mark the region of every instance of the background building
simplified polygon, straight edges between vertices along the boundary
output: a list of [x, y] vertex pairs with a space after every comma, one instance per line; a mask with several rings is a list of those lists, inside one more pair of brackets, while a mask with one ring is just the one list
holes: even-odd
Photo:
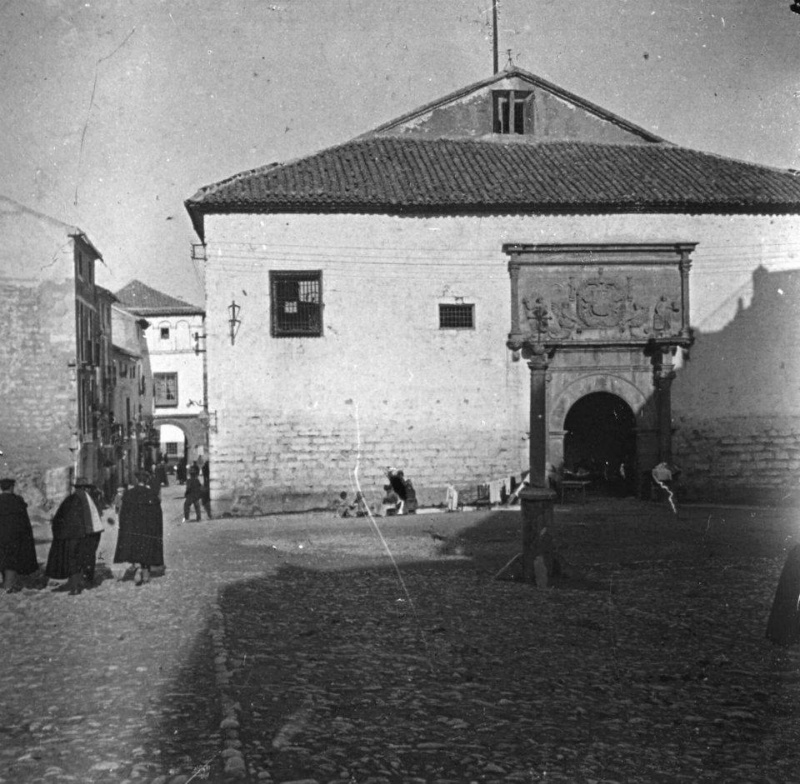
[[149, 325], [148, 321], [126, 310], [118, 302], [112, 307], [113, 361], [113, 372], [115, 384], [113, 420], [113, 446], [114, 450], [113, 471], [108, 480], [109, 488], [134, 483], [136, 469], [150, 469], [156, 457], [158, 442], [158, 436], [153, 423], [153, 379], [145, 334]]
[[109, 326], [109, 299], [95, 286], [95, 266], [102, 256], [83, 231], [0, 196], [0, 227], [4, 236], [0, 257], [0, 336], [0, 451], [0, 474], [15, 476], [19, 490], [32, 506], [51, 507], [70, 491], [70, 481], [79, 473], [102, 485], [105, 461], [103, 445], [108, 370], [106, 332]]
[[[414, 480], [422, 502], [441, 503], [449, 482], [465, 489], [528, 469], [531, 391], [537, 377], [545, 386], [544, 437], [547, 461], [555, 473], [585, 463], [596, 472], [625, 472], [631, 491], [659, 460], [674, 460], [683, 467], [682, 485], [692, 496], [777, 501], [795, 491], [800, 463], [800, 372], [790, 314], [800, 306], [792, 271], [764, 271], [800, 230], [800, 180], [796, 174], [681, 148], [521, 69], [511, 68], [415, 110], [351, 141], [290, 162], [247, 171], [202, 189], [186, 205], [205, 248], [209, 406], [217, 413], [217, 429], [209, 434], [216, 475], [215, 501], [240, 510], [323, 505], [357, 476], [366, 490], [379, 495], [386, 465], [401, 466]], [[524, 361], [540, 357], [539, 370]]]
[[148, 325], [144, 333], [152, 372], [154, 413], [153, 426], [158, 432], [159, 451], [169, 459], [172, 468], [179, 459], [187, 457], [189, 464], [207, 452], [207, 433], [209, 420], [206, 403], [205, 350], [205, 315], [203, 309], [152, 288], [135, 279], [115, 294], [127, 311], [147, 320]]

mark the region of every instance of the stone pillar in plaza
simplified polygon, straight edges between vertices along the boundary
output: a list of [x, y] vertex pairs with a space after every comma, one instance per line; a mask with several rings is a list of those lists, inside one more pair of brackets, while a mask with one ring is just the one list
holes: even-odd
[[530, 397], [529, 484], [520, 494], [522, 525], [522, 567], [523, 579], [527, 582], [535, 582], [537, 587], [544, 588], [551, 584], [555, 558], [552, 530], [555, 493], [549, 488], [546, 473], [547, 435], [546, 402], [548, 357], [543, 346], [532, 346], [529, 363], [530, 373]]
[[676, 376], [673, 363], [672, 349], [666, 348], [654, 358], [654, 383], [656, 395], [657, 415], [659, 438], [658, 448], [659, 452], [659, 462], [672, 463], [672, 415], [671, 392], [672, 383]]

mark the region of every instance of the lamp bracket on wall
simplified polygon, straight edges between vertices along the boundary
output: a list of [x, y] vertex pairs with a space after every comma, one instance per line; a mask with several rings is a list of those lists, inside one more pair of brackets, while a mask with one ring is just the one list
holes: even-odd
[[229, 317], [228, 322], [231, 345], [235, 345], [235, 339], [238, 333], [241, 322], [240, 316], [241, 306], [236, 303], [233, 299], [231, 303], [228, 307]]

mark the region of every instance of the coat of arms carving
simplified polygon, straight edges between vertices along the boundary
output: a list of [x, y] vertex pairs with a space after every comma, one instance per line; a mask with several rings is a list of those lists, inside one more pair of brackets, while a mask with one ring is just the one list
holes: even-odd
[[580, 320], [589, 328], [615, 327], [621, 324], [629, 294], [626, 290], [617, 280], [604, 278], [602, 269], [600, 269], [597, 277], [590, 278], [581, 283], [577, 290], [577, 310]]

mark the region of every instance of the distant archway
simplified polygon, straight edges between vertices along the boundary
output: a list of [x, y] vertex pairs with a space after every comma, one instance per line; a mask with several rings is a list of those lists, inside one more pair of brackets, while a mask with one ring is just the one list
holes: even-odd
[[571, 471], [582, 469], [591, 473], [597, 487], [620, 494], [627, 494], [634, 491], [636, 471], [636, 416], [628, 403], [617, 395], [607, 392], [593, 392], [582, 397], [571, 406], [564, 421], [564, 468]]
[[159, 432], [159, 452], [161, 457], [167, 459], [170, 473], [174, 472], [177, 464], [187, 456], [188, 439], [185, 430], [176, 424], [166, 423], [157, 425]]

